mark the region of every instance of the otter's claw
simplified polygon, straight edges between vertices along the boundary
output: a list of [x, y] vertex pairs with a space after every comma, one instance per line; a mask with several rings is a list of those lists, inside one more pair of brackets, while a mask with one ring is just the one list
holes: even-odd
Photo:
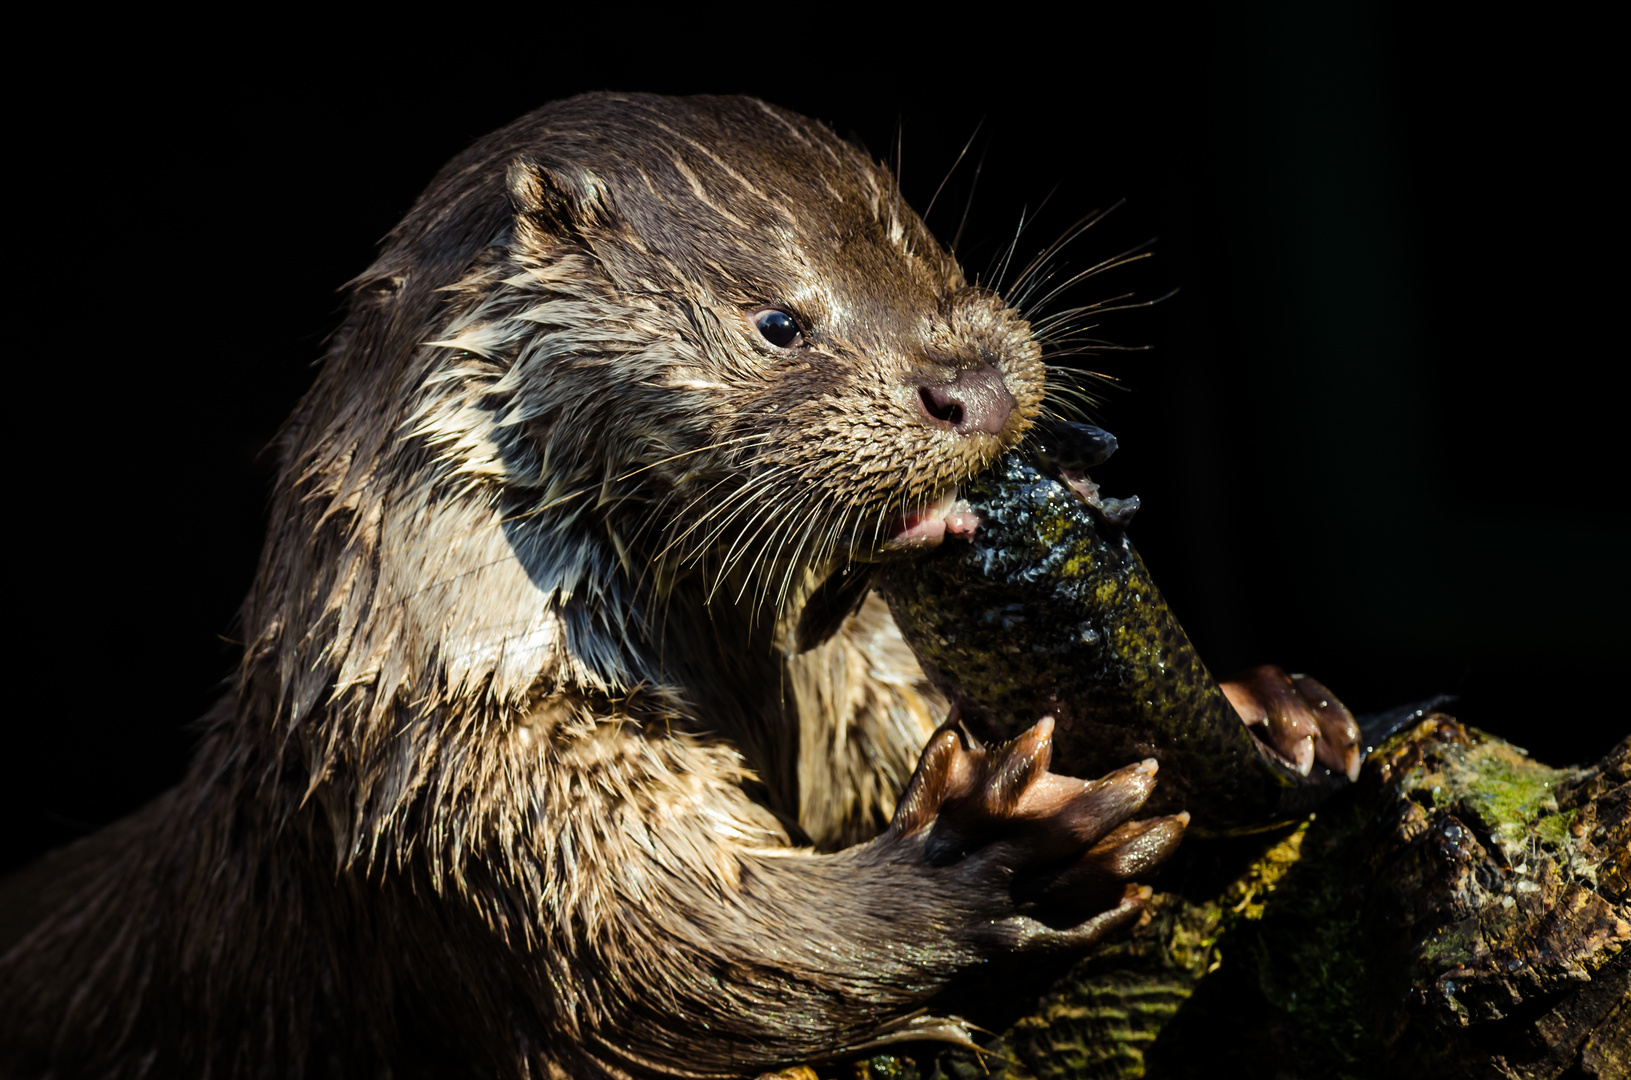
[[1289, 675], [1275, 665], [1263, 665], [1220, 684], [1223, 693], [1248, 727], [1256, 728], [1266, 745], [1301, 775], [1308, 776], [1315, 762], [1357, 781], [1362, 754], [1360, 730], [1351, 712], [1323, 685], [1307, 675]]
[[1094, 940], [1136, 918], [1149, 894], [1129, 884], [1133, 878], [1147, 874], [1176, 849], [1189, 815], [1130, 821], [1154, 789], [1157, 766], [1152, 758], [1090, 782], [1051, 773], [1053, 721], [1047, 717], [1016, 738], [998, 746], [984, 748], [958, 727], [946, 724], [933, 735], [899, 804], [889, 833], [918, 843], [929, 864], [955, 873], [965, 888], [984, 900], [987, 930], [1003, 935], [1009, 945], [1032, 944], [1065, 947]]

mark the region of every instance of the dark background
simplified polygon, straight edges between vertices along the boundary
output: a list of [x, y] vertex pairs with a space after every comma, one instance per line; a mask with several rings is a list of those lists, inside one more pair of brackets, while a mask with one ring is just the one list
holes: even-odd
[[1265, 661], [1317, 674], [1360, 712], [1453, 692], [1460, 716], [1559, 764], [1596, 758], [1629, 729], [1621, 688], [1628, 642], [1620, 375], [1626, 177], [1610, 156], [1625, 140], [1616, 57], [1604, 29], [1333, 3], [1132, 12], [1088, 7], [1064, 22], [1005, 7], [983, 22], [791, 7], [731, 15], [709, 9], [659, 23], [610, 6], [566, 24], [548, 10], [453, 9], [377, 36], [314, 26], [104, 26], [14, 93], [11, 216], [10, 465], [15, 654], [6, 744], [9, 866], [125, 814], [181, 777], [198, 718], [235, 663], [234, 610], [248, 587], [263, 530], [274, 432], [305, 387], [341, 304], [338, 292], [439, 166], [474, 138], [543, 102], [587, 89], [752, 93], [826, 120], [900, 166], [907, 198], [921, 210], [977, 128], [969, 155], [942, 192], [929, 224], [948, 241], [982, 163], [960, 258], [985, 281], [1028, 207], [1021, 263], [1091, 209], [1126, 203], [1067, 250], [1064, 268], [1076, 271], [1155, 236], [1154, 258], [1089, 280], [1058, 303], [1177, 294], [1151, 308], [1104, 317], [1101, 337], [1148, 351], [1106, 353], [1080, 361], [1119, 380], [1095, 415], [1123, 441], [1100, 482], [1145, 502], [1132, 534], [1200, 650], [1218, 673]]

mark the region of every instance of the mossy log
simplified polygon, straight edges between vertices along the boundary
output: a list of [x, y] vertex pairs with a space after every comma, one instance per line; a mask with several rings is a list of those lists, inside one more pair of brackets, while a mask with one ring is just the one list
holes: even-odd
[[1434, 713], [1371, 753], [1358, 783], [1302, 822], [1276, 835], [1204, 842], [1192, 837], [1154, 884], [1161, 890], [1137, 932], [1078, 963], [977, 1052], [923, 1048], [817, 1073], [880, 1078], [1027, 1078], [1408, 1077], [1625, 1077], [1631, 1073], [1631, 804], [1631, 737], [1592, 767], [1555, 769], [1533, 761], [1518, 747]]

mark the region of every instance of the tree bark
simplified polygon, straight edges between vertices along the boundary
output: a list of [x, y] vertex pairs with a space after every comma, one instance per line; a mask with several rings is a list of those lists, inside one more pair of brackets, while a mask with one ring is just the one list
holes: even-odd
[[[1623, 1078], [1631, 1073], [1631, 852], [1631, 737], [1591, 767], [1554, 769], [1533, 761], [1511, 744], [1434, 713], [1371, 753], [1359, 781], [1303, 822], [1271, 836], [1206, 842], [1190, 839], [1160, 877], [1148, 920], [1135, 934], [1079, 962], [1026, 1007], [978, 1051], [930, 1049], [884, 1056], [820, 1075], [987, 1078], [1389, 1077]], [[977, 1016], [1013, 991], [988, 986], [964, 999]]]

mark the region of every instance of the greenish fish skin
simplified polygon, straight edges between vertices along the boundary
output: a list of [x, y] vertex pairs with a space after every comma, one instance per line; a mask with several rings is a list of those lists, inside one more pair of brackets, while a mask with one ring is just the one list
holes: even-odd
[[949, 538], [926, 558], [890, 564], [881, 582], [895, 620], [931, 679], [948, 695], [973, 733], [996, 741], [1015, 737], [1045, 715], [1055, 717], [1053, 772], [1089, 778], [1151, 756], [1160, 762], [1160, 784], [1145, 811], [1156, 815], [1190, 810], [1195, 835], [1259, 832], [1304, 815], [1348, 779], [1316, 763], [1306, 778], [1276, 758], [1250, 732], [1198, 655], [1120, 525], [1126, 524], [1113, 499], [1093, 502], [1015, 453], [965, 485], [963, 496], [983, 521], [970, 541]]

